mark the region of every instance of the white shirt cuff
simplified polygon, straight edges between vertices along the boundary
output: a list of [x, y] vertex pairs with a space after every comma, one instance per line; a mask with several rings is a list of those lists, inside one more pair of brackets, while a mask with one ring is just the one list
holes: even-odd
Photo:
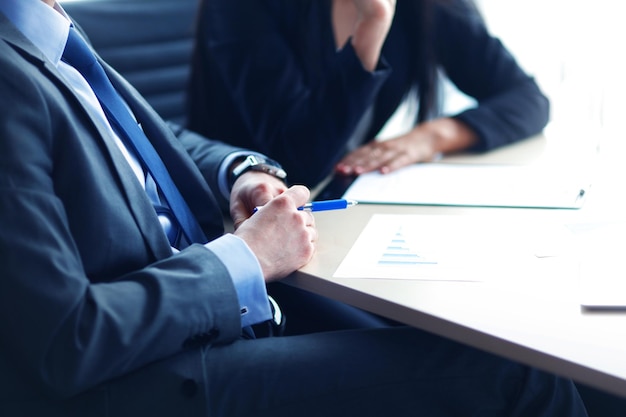
[[204, 245], [218, 256], [229, 272], [235, 286], [240, 305], [242, 326], [247, 326], [269, 320], [272, 316], [265, 283], [260, 265], [256, 257], [245, 242], [233, 234], [227, 234]]

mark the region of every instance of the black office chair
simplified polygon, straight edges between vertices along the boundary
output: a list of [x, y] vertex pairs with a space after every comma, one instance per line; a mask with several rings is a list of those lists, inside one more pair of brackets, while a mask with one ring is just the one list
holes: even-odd
[[199, 0], [82, 0], [61, 2], [62, 6], [87, 34], [94, 47], [103, 58], [126, 78], [147, 100], [164, 119], [184, 125], [186, 112], [186, 92], [190, 69], [194, 37], [196, 13]]

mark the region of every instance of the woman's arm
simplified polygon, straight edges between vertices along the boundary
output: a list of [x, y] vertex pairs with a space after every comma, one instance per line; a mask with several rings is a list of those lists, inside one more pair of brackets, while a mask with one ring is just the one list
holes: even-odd
[[509, 50], [496, 38], [490, 35], [483, 19], [469, 8], [461, 6], [457, 8], [440, 6], [437, 10], [436, 23], [437, 55], [446, 74], [450, 79], [462, 92], [476, 99], [477, 106], [454, 116], [475, 131], [479, 139], [474, 150], [488, 150], [524, 139], [541, 131], [549, 121], [549, 101], [539, 88], [534, 79], [523, 70]]

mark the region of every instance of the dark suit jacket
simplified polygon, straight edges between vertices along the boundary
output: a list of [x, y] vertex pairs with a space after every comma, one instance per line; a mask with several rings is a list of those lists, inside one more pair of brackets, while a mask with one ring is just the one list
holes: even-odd
[[[423, 29], [408, 6], [417, 0], [398, 0], [394, 20], [381, 54], [381, 65], [375, 74], [366, 73], [349, 44], [337, 54], [331, 22], [330, 0], [211, 0], [203, 2], [190, 89], [189, 126], [192, 130], [267, 154], [280, 162], [289, 173], [290, 181], [313, 186], [331, 172], [334, 165], [346, 152], [346, 143], [365, 111], [374, 104], [373, 122], [365, 139], [374, 138], [416, 82], [418, 75], [410, 64], [420, 52], [416, 39]], [[487, 150], [528, 137], [541, 131], [548, 121], [549, 104], [533, 79], [524, 72], [499, 40], [489, 34], [482, 19], [462, 4], [462, 0], [454, 0], [451, 7], [436, 5], [431, 40], [439, 67], [459, 89], [478, 101], [479, 106], [454, 116], [473, 128], [480, 137], [479, 151]]]
[[[146, 196], [121, 153], [54, 67], [0, 12], [0, 412], [1, 416], [81, 415], [114, 410], [133, 391], [109, 391], [105, 383], [150, 365], [172, 376], [160, 385], [177, 384], [201, 379], [199, 345], [227, 343], [239, 337], [241, 324], [236, 291], [224, 266], [211, 251], [196, 244], [174, 255]], [[223, 234], [222, 217], [215, 191], [218, 165], [233, 148], [183, 131], [178, 139], [132, 88], [108, 67], [108, 71], [162, 158], [209, 238]], [[170, 398], [171, 416], [197, 406], [201, 396], [185, 407]], [[151, 376], [139, 373], [133, 384], [146, 383]], [[187, 152], [191, 153], [201, 169], [197, 168]], [[85, 393], [69, 401], [61, 400]]]

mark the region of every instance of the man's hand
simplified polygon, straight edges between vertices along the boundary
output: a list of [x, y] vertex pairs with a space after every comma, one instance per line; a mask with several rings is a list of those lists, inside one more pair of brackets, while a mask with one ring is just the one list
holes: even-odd
[[310, 195], [309, 190], [303, 186], [293, 186], [270, 200], [262, 202], [265, 197], [269, 195], [265, 190], [258, 195], [263, 195], [262, 200], [253, 199], [257, 205], [264, 204], [260, 209], [246, 220], [240, 223], [234, 234], [244, 240], [256, 256], [261, 266], [266, 282], [273, 281], [284, 277], [308, 263], [315, 252], [315, 243], [317, 239], [317, 233], [313, 216], [310, 212], [296, 209], [306, 203]]
[[449, 118], [441, 118], [418, 125], [406, 134], [395, 138], [383, 141], [373, 141], [355, 150], [343, 158], [336, 166], [336, 172], [345, 175], [359, 175], [366, 172], [377, 170], [382, 173], [388, 173], [405, 166], [419, 162], [428, 162], [433, 160], [445, 153], [457, 152], [466, 149], [475, 144], [478, 139], [474, 131], [458, 120]]
[[239, 177], [233, 186], [230, 199], [230, 212], [235, 230], [241, 223], [249, 218], [255, 207], [264, 205], [273, 198], [279, 195], [285, 191], [287, 187], [281, 180], [265, 173], [254, 171], [249, 171]]

